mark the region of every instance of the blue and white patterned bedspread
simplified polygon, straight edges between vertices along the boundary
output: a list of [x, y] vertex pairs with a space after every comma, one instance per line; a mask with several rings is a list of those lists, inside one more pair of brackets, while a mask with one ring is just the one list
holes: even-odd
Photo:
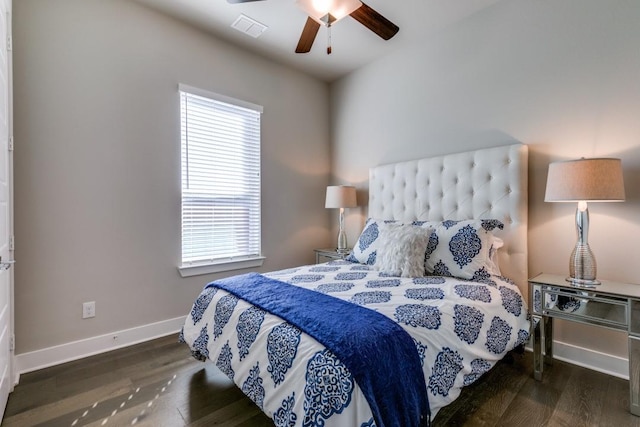
[[[413, 338], [423, 363], [423, 369], [433, 419], [440, 409], [457, 398], [463, 386], [469, 385], [487, 371], [510, 350], [527, 340], [529, 327], [525, 304], [517, 287], [506, 279], [494, 276], [482, 283], [437, 276], [413, 278], [388, 277], [369, 266], [342, 261], [306, 266], [269, 273], [264, 276], [328, 294], [375, 310], [398, 322]], [[370, 427], [375, 425], [366, 399], [346, 368], [334, 355], [315, 340], [278, 317], [265, 312], [226, 292], [215, 288], [205, 288], [196, 301], [183, 329], [182, 337], [198, 358], [209, 358], [279, 426], [343, 426]]]

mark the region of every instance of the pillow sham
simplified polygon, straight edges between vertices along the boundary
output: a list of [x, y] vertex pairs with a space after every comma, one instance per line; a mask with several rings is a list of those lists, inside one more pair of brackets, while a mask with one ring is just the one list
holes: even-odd
[[486, 279], [492, 274], [500, 274], [496, 264], [491, 260], [491, 256], [495, 254], [496, 246], [502, 241], [496, 241], [492, 231], [497, 228], [504, 229], [503, 223], [494, 219], [485, 219], [483, 220], [466, 220], [460, 221], [448, 220], [436, 223], [433, 232], [430, 236], [425, 255], [425, 270], [427, 274], [456, 277], [464, 279]]
[[399, 223], [397, 221], [389, 220], [380, 220], [369, 218], [366, 222], [362, 232], [348, 257], [345, 259], [348, 261], [371, 265], [375, 264], [377, 256], [377, 252], [380, 246], [380, 240], [379, 242], [381, 224]]
[[414, 277], [421, 277], [425, 275], [424, 262], [425, 253], [431, 231], [429, 228], [424, 228], [408, 224], [400, 224], [390, 223], [379, 225], [379, 233], [377, 255], [374, 268], [389, 276]]

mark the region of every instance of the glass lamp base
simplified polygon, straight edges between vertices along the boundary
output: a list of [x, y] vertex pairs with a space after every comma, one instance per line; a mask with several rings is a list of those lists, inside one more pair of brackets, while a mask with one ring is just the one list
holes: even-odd
[[338, 236], [337, 247], [336, 252], [342, 254], [348, 252], [347, 245], [347, 238], [346, 234], [344, 230], [344, 212], [343, 208], [340, 209], [339, 224], [339, 231]]

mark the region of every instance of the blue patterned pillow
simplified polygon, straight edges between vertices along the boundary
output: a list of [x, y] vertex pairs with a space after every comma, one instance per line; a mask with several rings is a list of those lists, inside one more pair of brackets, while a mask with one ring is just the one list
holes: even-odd
[[495, 228], [503, 229], [503, 223], [497, 220], [471, 220], [457, 221], [447, 220], [436, 224], [430, 238], [425, 255], [425, 270], [427, 274], [456, 277], [464, 279], [472, 279], [482, 277], [486, 277], [490, 274], [496, 274], [497, 267], [491, 259], [495, 250], [494, 244], [495, 238], [492, 232]]
[[397, 221], [389, 220], [380, 220], [369, 218], [366, 222], [362, 232], [352, 250], [352, 251], [346, 260], [363, 264], [371, 265], [375, 264], [380, 243], [380, 225], [388, 223], [398, 223]]

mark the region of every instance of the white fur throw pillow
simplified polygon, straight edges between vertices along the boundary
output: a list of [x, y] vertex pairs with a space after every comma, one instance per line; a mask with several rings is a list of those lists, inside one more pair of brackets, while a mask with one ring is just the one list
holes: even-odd
[[413, 277], [420, 277], [425, 275], [424, 262], [426, 248], [429, 241], [430, 229], [408, 224], [381, 224], [379, 228], [380, 232], [378, 247], [378, 254], [374, 266], [378, 270], [390, 276]]

